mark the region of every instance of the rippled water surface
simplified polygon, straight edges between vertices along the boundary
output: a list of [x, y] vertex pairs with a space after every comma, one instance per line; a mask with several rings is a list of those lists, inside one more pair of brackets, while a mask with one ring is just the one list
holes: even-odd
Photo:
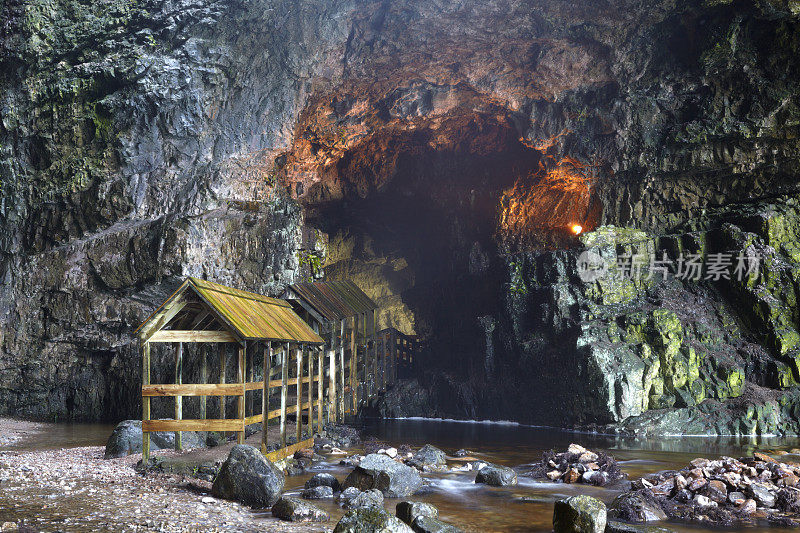
[[[417, 447], [430, 442], [451, 455], [460, 448], [468, 449], [474, 457], [510, 466], [520, 466], [539, 460], [543, 451], [553, 448], [563, 450], [573, 441], [595, 450], [604, 450], [614, 455], [631, 479], [651, 472], [682, 467], [695, 457], [745, 456], [755, 450], [782, 451], [800, 447], [800, 438], [701, 438], [697, 437], [646, 439], [621, 438], [499, 423], [471, 423], [431, 420], [393, 420], [372, 423], [363, 432], [395, 446], [405, 444]], [[442, 519], [474, 532], [509, 531], [551, 531], [553, 503], [556, 499], [579, 493], [588, 493], [609, 502], [618, 494], [615, 490], [588, 486], [538, 482], [521, 477], [519, 485], [512, 487], [490, 487], [473, 484], [475, 472], [426, 474], [427, 490], [413, 499], [431, 502], [439, 508]], [[104, 445], [112, 427], [99, 425], [54, 425], [35, 439], [16, 443], [14, 449], [46, 449], [95, 445]], [[339, 456], [329, 456], [326, 462], [315, 465], [313, 471], [300, 476], [287, 478], [287, 491], [298, 494], [305, 481], [314, 473], [324, 471], [333, 473], [342, 481], [351, 468], [338, 465]], [[332, 501], [318, 501], [331, 515], [330, 528], [343, 513]], [[674, 524], [662, 524], [675, 531], [687, 532], [708, 531]], [[747, 531], [782, 531], [786, 530], [757, 527]], [[392, 511], [398, 500], [386, 500], [386, 508]], [[264, 518], [266, 527], [270, 516], [268, 511], [256, 513]]]

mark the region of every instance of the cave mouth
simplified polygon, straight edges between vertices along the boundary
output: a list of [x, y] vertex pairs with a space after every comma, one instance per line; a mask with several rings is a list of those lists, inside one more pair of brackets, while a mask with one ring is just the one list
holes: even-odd
[[[477, 377], [486, 367], [488, 336], [503, 303], [504, 287], [509, 281], [509, 256], [532, 247], [566, 247], [576, 245], [575, 226], [588, 229], [596, 223], [596, 207], [584, 167], [575, 159], [555, 157], [547, 152], [553, 144], [533, 144], [525, 140], [514, 120], [503, 114], [480, 114], [470, 110], [418, 128], [387, 128], [348, 148], [318, 174], [322, 178], [302, 192], [307, 225], [314, 240], [320, 235], [326, 244], [325, 275], [328, 279], [352, 279], [379, 304], [378, 328], [392, 327], [425, 340], [437, 367]], [[323, 146], [317, 138], [311, 150], [318, 158]]]

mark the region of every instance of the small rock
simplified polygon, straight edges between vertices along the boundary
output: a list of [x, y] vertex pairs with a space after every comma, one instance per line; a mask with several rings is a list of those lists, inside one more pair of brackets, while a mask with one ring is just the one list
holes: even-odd
[[586, 452], [587, 451], [584, 447], [574, 443], [572, 443], [568, 446], [567, 451], [568, 453], [576, 455], [580, 455]]
[[576, 468], [570, 468], [564, 475], [562, 479], [566, 483], [571, 484], [576, 482], [580, 479], [580, 475]]
[[396, 516], [405, 523], [409, 525], [412, 525], [415, 519], [420, 516], [424, 516], [438, 518], [439, 514], [438, 509], [434, 506], [428, 503], [407, 501], [401, 501], [396, 506]]
[[746, 494], [755, 501], [759, 507], [772, 508], [775, 503], [775, 495], [767, 488], [759, 484], [753, 483], [746, 488]]
[[19, 530], [19, 527], [17, 523], [8, 521], [3, 523], [0, 526], [0, 531], [5, 532], [15, 532]]
[[768, 463], [778, 464], [778, 461], [768, 455], [765, 454], [760, 452], [755, 452], [753, 455], [754, 458], [758, 460], [763, 462]]
[[743, 504], [747, 499], [745, 495], [741, 492], [734, 491], [728, 494], [728, 501], [733, 504], [739, 506]]
[[652, 493], [646, 489], [643, 489], [638, 491], [621, 494], [612, 502], [608, 511], [608, 515], [613, 518], [631, 522], [637, 522], [658, 521], [667, 519], [667, 515], [654, 499]]
[[480, 483], [495, 486], [500, 486], [517, 485], [517, 475], [515, 471], [508, 467], [497, 465], [489, 465], [479, 470], [474, 483]]
[[700, 494], [696, 494], [693, 500], [698, 506], [706, 508], [707, 507], [717, 507], [718, 504], [706, 496]]
[[742, 514], [749, 515], [755, 513], [757, 510], [757, 504], [755, 500], [751, 499], [747, 499], [740, 506], [739, 510]]
[[294, 522], [316, 522], [327, 521], [329, 518], [328, 514], [323, 510], [298, 498], [283, 496], [272, 506], [272, 515], [282, 520]]
[[462, 530], [450, 524], [445, 523], [437, 518], [429, 516], [418, 516], [411, 525], [413, 531], [417, 533], [461, 533]]
[[713, 501], [720, 503], [725, 502], [727, 498], [727, 489], [725, 483], [719, 480], [710, 480], [707, 484], [704, 490], [704, 494]]
[[382, 492], [376, 489], [371, 489], [363, 492], [354, 487], [349, 487], [342, 492], [339, 496], [339, 504], [346, 509], [350, 509], [372, 507], [383, 507], [384, 498]]
[[454, 457], [458, 457], [458, 458], [470, 456], [470, 452], [464, 449], [460, 449], [454, 453]]
[[425, 466], [441, 466], [446, 464], [446, 456], [444, 452], [438, 448], [427, 443], [414, 454], [408, 464], [416, 468], [421, 469]]
[[588, 495], [580, 495], [556, 501], [553, 516], [553, 525], [555, 533], [604, 533], [606, 525], [607, 517], [606, 505], [601, 501]]
[[384, 449], [384, 454], [391, 458], [393, 458], [397, 457], [398, 453], [396, 448], [392, 447], [389, 448], [385, 450]]
[[333, 489], [329, 486], [324, 485], [320, 485], [309, 488], [304, 489], [301, 494], [302, 499], [322, 499], [333, 498], [334, 494]]
[[562, 472], [558, 470], [552, 470], [546, 474], [547, 478], [551, 480], [551, 481], [555, 481], [559, 479], [562, 475]]
[[214, 498], [210, 497], [203, 497], [200, 501], [204, 504], [212, 504], [216, 502], [216, 501]]
[[361, 508], [348, 511], [337, 524], [333, 531], [335, 533], [411, 533], [414, 531], [410, 527], [397, 518], [390, 515], [382, 508]]
[[332, 474], [326, 473], [318, 473], [313, 476], [305, 483], [304, 488], [309, 489], [320, 486], [328, 486], [335, 492], [341, 492], [341, 485], [337, 479]]

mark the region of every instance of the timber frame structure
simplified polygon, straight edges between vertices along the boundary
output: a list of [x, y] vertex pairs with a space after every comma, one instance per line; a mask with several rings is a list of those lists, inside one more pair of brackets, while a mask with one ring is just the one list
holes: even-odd
[[383, 391], [396, 380], [397, 354], [395, 339], [400, 337], [389, 335], [389, 330], [377, 331], [376, 303], [370, 298], [352, 281], [323, 281], [291, 284], [282, 297], [293, 304], [295, 311], [307, 321], [315, 331], [326, 339], [326, 349], [338, 368], [334, 416], [336, 421], [343, 421], [347, 415], [355, 416], [361, 406], [371, 398]]
[[[302, 441], [303, 412], [307, 412], [307, 424], [313, 436], [313, 408], [317, 408], [317, 431], [323, 431], [323, 396], [325, 368], [322, 347], [324, 341], [293, 310], [290, 304], [284, 301], [189, 277], [137, 330], [142, 349], [142, 405], [143, 465], [148, 465], [150, 450], [150, 431], [175, 431], [175, 449], [182, 449], [181, 431], [205, 431], [236, 432], [238, 442], [243, 444], [247, 425], [262, 423], [261, 451], [274, 461], [289, 456], [298, 449], [313, 445], [313, 437]], [[199, 384], [183, 384], [183, 343], [221, 343], [218, 383], [208, 383], [207, 355], [203, 349]], [[151, 384], [150, 346], [154, 343], [176, 343], [175, 384]], [[171, 420], [151, 420], [151, 401], [152, 397], [174, 397], [175, 417]], [[200, 417], [196, 419], [182, 419], [183, 396], [200, 396]], [[280, 418], [280, 448], [267, 454], [268, 446], [267, 437], [269, 420]], [[226, 372], [229, 344], [238, 347], [237, 377], [233, 383], [226, 383]], [[331, 356], [328, 369], [328, 418], [333, 410], [336, 385], [335, 359]], [[248, 367], [248, 350], [264, 349], [262, 381], [253, 381], [255, 356]], [[287, 415], [296, 413], [296, 443], [287, 447], [286, 425]], [[216, 419], [207, 419], [206, 398], [219, 397], [220, 414]], [[236, 418], [226, 418], [225, 397], [237, 396]], [[261, 413], [255, 414], [252, 400], [247, 403], [248, 393], [261, 390]], [[280, 409], [270, 410], [270, 391], [276, 388], [280, 389]], [[296, 387], [296, 405], [287, 406], [289, 387]], [[307, 402], [303, 401], [303, 387], [307, 383]], [[289, 361], [293, 353], [296, 365]], [[280, 377], [272, 379], [276, 370]], [[293, 378], [289, 378], [291, 365]]]

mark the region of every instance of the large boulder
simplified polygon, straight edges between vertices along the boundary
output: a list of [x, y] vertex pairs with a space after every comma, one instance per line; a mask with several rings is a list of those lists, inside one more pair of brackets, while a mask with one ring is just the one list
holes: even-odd
[[433, 467], [442, 466], [446, 464], [446, 456], [443, 451], [429, 444], [426, 444], [413, 455], [412, 459], [408, 461], [408, 464], [422, 471], [426, 466]]
[[554, 508], [553, 525], [555, 533], [604, 533], [607, 520], [607, 512], [605, 504], [596, 498], [585, 495], [580, 495], [556, 501]]
[[[143, 442], [142, 422], [138, 420], [126, 420], [119, 423], [114, 429], [107, 442], [104, 458], [109, 459], [121, 457], [142, 452]], [[175, 442], [174, 437], [174, 432], [151, 432], [150, 437], [150, 450], [167, 449], [174, 449]], [[186, 449], [205, 447], [205, 439], [195, 432], [182, 432], [182, 447]]]
[[296, 522], [323, 522], [329, 520], [329, 515], [323, 510], [316, 506], [295, 497], [283, 496], [271, 507], [273, 516], [282, 520]]
[[269, 507], [276, 503], [284, 487], [285, 481], [284, 474], [255, 448], [247, 445], [236, 445], [232, 449], [213, 484], [212, 493], [215, 497], [239, 501], [255, 508], [264, 508]]
[[382, 508], [368, 507], [370, 508], [361, 508], [348, 511], [337, 524], [333, 533], [413, 533], [413, 530], [407, 525], [397, 518], [390, 515]]
[[475, 483], [491, 485], [492, 486], [498, 486], [517, 485], [517, 474], [513, 469], [503, 466], [490, 464], [480, 469], [476, 476]]
[[360, 490], [379, 489], [385, 496], [399, 498], [409, 496], [416, 492], [422, 485], [422, 479], [416, 469], [400, 463], [383, 454], [368, 454], [344, 481], [343, 487], [355, 487]]

